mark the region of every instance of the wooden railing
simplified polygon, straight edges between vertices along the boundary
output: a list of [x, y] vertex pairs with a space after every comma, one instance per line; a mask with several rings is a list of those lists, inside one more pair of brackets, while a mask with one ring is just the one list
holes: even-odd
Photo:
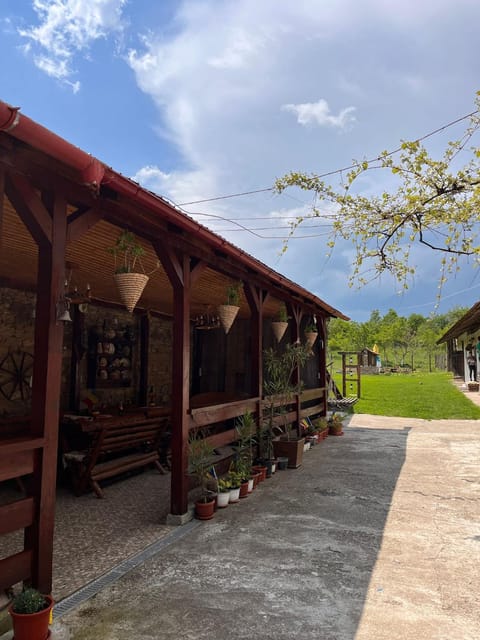
[[[15, 479], [21, 484], [20, 478], [33, 473], [38, 455], [45, 444], [44, 438], [30, 438], [26, 436], [11, 437], [0, 440], [0, 482]], [[15, 500], [0, 506], [0, 536], [30, 527], [34, 524], [37, 510], [34, 496], [22, 496]], [[22, 551], [6, 557], [0, 560], [0, 590], [6, 589], [12, 585], [32, 577], [33, 549], [25, 547]]]

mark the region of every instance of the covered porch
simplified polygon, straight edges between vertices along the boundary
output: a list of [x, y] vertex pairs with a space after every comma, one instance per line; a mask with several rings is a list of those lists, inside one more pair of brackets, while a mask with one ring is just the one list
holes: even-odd
[[[292, 402], [288, 419], [297, 426], [302, 415], [326, 412], [325, 353], [328, 317], [346, 318], [340, 312], [188, 217], [160, 197], [145, 189], [0, 101], [0, 311], [4, 325], [0, 333], [1, 389], [0, 482], [27, 477], [25, 494], [0, 505], [0, 535], [9, 536], [21, 531], [21, 547], [0, 559], [0, 589], [27, 580], [46, 593], [51, 593], [56, 499], [57, 471], [62, 469], [62, 424], [66, 415], [81, 415], [98, 422], [98, 414], [126, 420], [124, 416], [156, 410], [169, 422], [171, 474], [159, 477], [158, 486], [170, 485], [156, 503], [158, 527], [167, 513], [171, 523], [183, 523], [188, 512], [188, 433], [207, 425], [223, 424], [216, 434], [216, 446], [235, 439], [230, 420], [250, 410], [259, 422], [262, 413], [263, 349], [276, 344], [269, 324], [284, 303], [290, 319], [284, 342], [303, 340], [304, 326], [314, 320], [319, 331], [313, 356], [302, 374], [307, 389]], [[142, 264], [150, 279], [132, 315], [126, 311], [113, 282], [115, 263], [109, 250], [124, 230], [134, 233], [143, 250]], [[232, 283], [240, 283], [239, 312], [230, 332], [196, 330], [200, 318], [225, 302], [225, 292]], [[223, 394], [224, 402], [202, 402], [196, 406], [193, 397], [210, 393]]]

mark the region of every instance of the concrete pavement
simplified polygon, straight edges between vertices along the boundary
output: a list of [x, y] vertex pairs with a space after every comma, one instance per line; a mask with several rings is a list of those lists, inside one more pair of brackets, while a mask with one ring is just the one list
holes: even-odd
[[302, 468], [278, 472], [248, 498], [217, 513], [214, 520], [199, 524], [185, 535], [75, 609], [53, 622], [52, 640], [196, 639], [221, 640], [231, 639], [380, 640], [478, 640], [480, 636], [480, 483], [479, 479], [480, 421], [432, 421], [353, 415], [344, 437], [331, 437], [305, 454]]

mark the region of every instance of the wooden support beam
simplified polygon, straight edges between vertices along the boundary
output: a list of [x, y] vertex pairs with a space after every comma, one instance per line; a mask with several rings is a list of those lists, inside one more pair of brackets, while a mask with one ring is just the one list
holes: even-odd
[[39, 244], [37, 292], [32, 400], [32, 410], [31, 431], [33, 436], [44, 437], [45, 447], [36, 451], [32, 489], [37, 511], [34, 524], [25, 530], [25, 548], [33, 551], [32, 572], [32, 584], [44, 593], [51, 593], [57, 456], [59, 411], [63, 349], [63, 324], [57, 320], [58, 302], [64, 291], [66, 234], [67, 226], [67, 206], [63, 194], [43, 194], [43, 205], [48, 212], [52, 222], [51, 233], [52, 245]]
[[23, 176], [16, 174], [8, 174], [6, 177], [6, 192], [9, 199], [32, 236], [38, 244], [50, 245], [52, 241], [52, 218], [32, 184]]
[[67, 243], [75, 241], [86, 233], [91, 228], [101, 220], [103, 216], [101, 209], [98, 207], [93, 208], [81, 208], [70, 215], [68, 219], [67, 238]]
[[188, 414], [190, 397], [190, 307], [191, 285], [191, 261], [189, 255], [173, 251], [162, 239], [155, 243], [154, 247], [173, 287], [174, 310], [173, 327], [172, 396], [172, 434], [171, 449], [172, 453], [171, 476], [171, 515], [184, 515], [188, 509], [188, 442], [190, 422], [190, 418]]
[[[327, 339], [327, 321], [324, 315], [317, 314], [316, 317], [317, 322], [319, 347], [318, 368], [318, 382], [319, 386], [324, 388], [327, 387], [326, 371], [327, 365], [326, 359]], [[328, 394], [324, 394], [323, 402], [324, 406], [324, 413], [326, 416], [327, 408], [327, 398]]]
[[269, 292], [248, 282], [244, 283], [244, 292], [251, 311], [251, 392], [253, 396], [262, 397], [263, 391], [263, 308], [269, 296]]

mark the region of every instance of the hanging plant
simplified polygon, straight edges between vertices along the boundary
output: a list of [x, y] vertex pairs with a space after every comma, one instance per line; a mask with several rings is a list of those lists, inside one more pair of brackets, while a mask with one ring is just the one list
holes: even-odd
[[307, 345], [311, 348], [312, 348], [317, 338], [318, 334], [318, 330], [316, 324], [312, 323], [307, 324], [304, 331], [305, 336]]
[[285, 304], [282, 302], [277, 312], [272, 321], [272, 329], [275, 336], [277, 342], [280, 342], [284, 335], [288, 326], [288, 322], [289, 318]]
[[114, 246], [107, 250], [114, 256], [115, 262], [115, 270], [114, 277], [119, 293], [121, 299], [127, 310], [131, 313], [135, 307], [150, 277], [145, 272], [140, 258], [146, 253], [144, 249], [132, 232], [124, 230], [119, 236]]
[[237, 315], [240, 308], [239, 306], [240, 298], [240, 290], [243, 282], [239, 281], [238, 282], [228, 285], [226, 291], [226, 302], [223, 304], [218, 306], [217, 310], [220, 322], [227, 335]]

